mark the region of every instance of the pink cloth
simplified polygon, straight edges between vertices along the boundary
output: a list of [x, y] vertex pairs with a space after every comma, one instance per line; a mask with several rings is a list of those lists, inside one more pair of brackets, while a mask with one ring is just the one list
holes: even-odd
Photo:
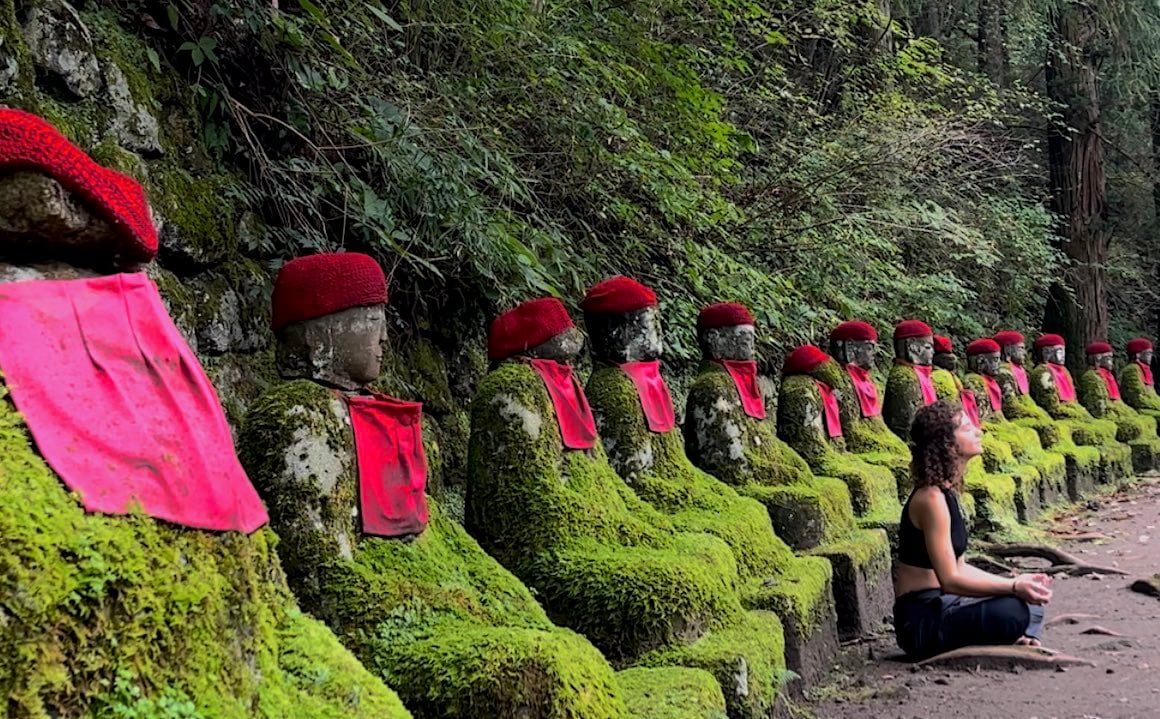
[[1016, 381], [1018, 391], [1020, 395], [1027, 395], [1029, 392], [1029, 380], [1025, 369], [1023, 366], [1012, 363], [1009, 366]]
[[1071, 376], [1065, 367], [1052, 363], [1047, 363], [1046, 366], [1052, 375], [1061, 401], [1075, 401], [1077, 397], [1076, 392]]
[[973, 391], [966, 389], [960, 389], [960, 400], [964, 412], [976, 428], [981, 427], [981, 425], [977, 403], [977, 399]]
[[582, 388], [576, 380], [571, 365], [545, 359], [532, 359], [529, 363], [543, 381], [552, 401], [561, 433], [564, 446], [569, 449], [589, 449], [595, 446], [597, 435], [595, 421], [589, 404]]
[[756, 361], [723, 360], [717, 362], [724, 367], [732, 378], [740, 396], [741, 403], [745, 414], [753, 418], [766, 419], [766, 410], [764, 401], [758, 381]]
[[623, 363], [619, 366], [631, 379], [636, 389], [650, 431], [657, 433], [665, 433], [675, 428], [675, 414], [670, 392], [661, 373], [659, 360]]
[[147, 515], [183, 526], [211, 530], [252, 532], [268, 521], [265, 509], [237, 459], [227, 422], [212, 384], [170, 318], [153, 283], [142, 272], [68, 281], [27, 281], [0, 285], [0, 370], [42, 456], [90, 512], [125, 514], [137, 506]]
[[1146, 386], [1154, 386], [1154, 382], [1152, 370], [1148, 364], [1137, 361], [1136, 364], [1141, 370], [1143, 381]]
[[351, 418], [355, 441], [359, 481], [359, 505], [363, 534], [385, 537], [397, 537], [421, 533], [426, 527], [429, 515], [425, 496], [427, 461], [422, 441], [422, 404], [402, 401], [385, 395], [368, 396], [344, 396]]
[[1120, 400], [1121, 396], [1117, 381], [1112, 372], [1102, 367], [1097, 368], [1104, 382], [1111, 400]]
[[852, 381], [860, 405], [861, 413], [864, 418], [869, 418], [881, 415], [882, 411], [878, 393], [878, 389], [868, 370], [854, 364], [847, 364], [845, 368]]
[[1000, 385], [993, 377], [986, 375], [980, 375], [985, 385], [992, 410], [998, 412], [1002, 412], [1002, 393]]
[[837, 400], [831, 387], [827, 384], [815, 379], [815, 383], [820, 393], [823, 404], [825, 425], [827, 433], [830, 438], [834, 438], [841, 437], [843, 433], [842, 428], [839, 408]]
[[914, 370], [920, 386], [921, 392], [924, 405], [930, 405], [937, 401], [937, 394], [932, 382], [931, 375], [933, 367], [929, 365], [910, 365]]

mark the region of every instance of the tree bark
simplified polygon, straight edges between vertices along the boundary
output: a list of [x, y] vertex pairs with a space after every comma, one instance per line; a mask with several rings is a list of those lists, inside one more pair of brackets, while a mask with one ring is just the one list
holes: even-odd
[[1007, 0], [978, 0], [977, 9], [977, 58], [980, 71], [999, 86], [1006, 87], [1008, 83], [1008, 74], [1009, 60], [1006, 45], [1006, 32]]
[[[1152, 193], [1154, 205], [1154, 216], [1158, 224], [1160, 224], [1160, 179], [1155, 179], [1160, 177], [1160, 90], [1153, 90], [1150, 106], [1150, 122], [1152, 150], [1152, 174], [1153, 178]], [[1160, 336], [1160, 308], [1158, 308], [1154, 322], [1157, 336]], [[1160, 285], [1160, 265], [1157, 266], [1155, 281]]]

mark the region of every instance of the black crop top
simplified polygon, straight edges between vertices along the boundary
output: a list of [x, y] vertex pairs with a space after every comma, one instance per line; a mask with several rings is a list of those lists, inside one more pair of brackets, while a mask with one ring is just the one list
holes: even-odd
[[[913, 492], [902, 509], [899, 532], [898, 559], [901, 563], [920, 568], [933, 569], [926, 545], [923, 531], [915, 527], [909, 516], [909, 507], [914, 495]], [[956, 559], [964, 554], [968, 545], [968, 532], [962, 514], [956, 493], [950, 490], [942, 488], [950, 514], [951, 523], [950, 530], [952, 545]]]

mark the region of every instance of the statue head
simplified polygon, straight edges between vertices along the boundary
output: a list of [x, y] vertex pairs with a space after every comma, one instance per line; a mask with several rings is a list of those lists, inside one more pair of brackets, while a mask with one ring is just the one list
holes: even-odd
[[386, 331], [385, 306], [387, 298], [387, 285], [382, 269], [373, 258], [359, 253], [335, 253], [300, 257], [286, 263], [278, 273], [273, 290], [273, 329], [278, 342], [277, 357], [279, 373], [286, 378], [306, 378], [344, 390], [354, 390], [377, 378], [381, 370], [382, 346]]
[[659, 309], [655, 293], [651, 289], [636, 281], [623, 276], [617, 276], [594, 285], [580, 303], [595, 359], [615, 364], [659, 359], [664, 351]]
[[840, 323], [830, 334], [830, 354], [842, 365], [852, 364], [867, 370], [872, 369], [876, 358], [878, 335], [874, 327], [866, 322], [855, 320]]
[[1001, 360], [1001, 347], [995, 340], [983, 338], [975, 340], [968, 344], [965, 350], [969, 371], [979, 374], [993, 377], [999, 372]]
[[954, 352], [953, 343], [948, 337], [937, 335], [933, 337], [933, 364], [938, 367], [945, 369], [951, 372], [957, 372], [958, 366], [957, 361], [957, 357]]
[[1114, 350], [1109, 343], [1101, 341], [1089, 343], [1085, 349], [1086, 360], [1089, 367], [1096, 368], [1101, 368], [1109, 370], [1113, 369]]
[[1026, 357], [1025, 339], [1023, 334], [1015, 331], [1001, 331], [994, 336], [994, 341], [999, 345], [1000, 349], [1001, 359], [1020, 366], [1024, 364]]
[[697, 322], [697, 331], [698, 341], [704, 358], [712, 360], [756, 361], [756, 335], [755, 320], [747, 307], [738, 303], [719, 303], [705, 307], [699, 314]]
[[566, 308], [560, 300], [550, 297], [527, 301], [497, 316], [491, 323], [488, 336], [488, 349], [489, 359], [494, 362], [520, 358], [533, 359], [545, 359], [567, 364], [573, 363], [584, 348], [584, 336], [575, 326]]
[[1064, 365], [1066, 360], [1065, 340], [1059, 335], [1055, 334], [1045, 334], [1036, 339], [1033, 346], [1040, 362], [1058, 365]]
[[1129, 361], [1139, 362], [1151, 366], [1154, 352], [1152, 342], [1146, 338], [1134, 338], [1128, 342], [1126, 348]]
[[896, 325], [893, 338], [896, 357], [900, 360], [914, 365], [925, 366], [931, 365], [934, 357], [934, 341], [933, 332], [929, 326], [923, 322], [916, 320], [905, 320]]

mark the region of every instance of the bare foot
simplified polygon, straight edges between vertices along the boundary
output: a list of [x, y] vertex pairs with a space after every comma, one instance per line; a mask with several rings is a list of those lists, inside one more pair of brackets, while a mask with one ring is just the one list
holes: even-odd
[[1034, 637], [1023, 636], [1017, 640], [1015, 644], [1019, 646], [1025, 646], [1038, 647], [1042, 646], [1040, 641]]

